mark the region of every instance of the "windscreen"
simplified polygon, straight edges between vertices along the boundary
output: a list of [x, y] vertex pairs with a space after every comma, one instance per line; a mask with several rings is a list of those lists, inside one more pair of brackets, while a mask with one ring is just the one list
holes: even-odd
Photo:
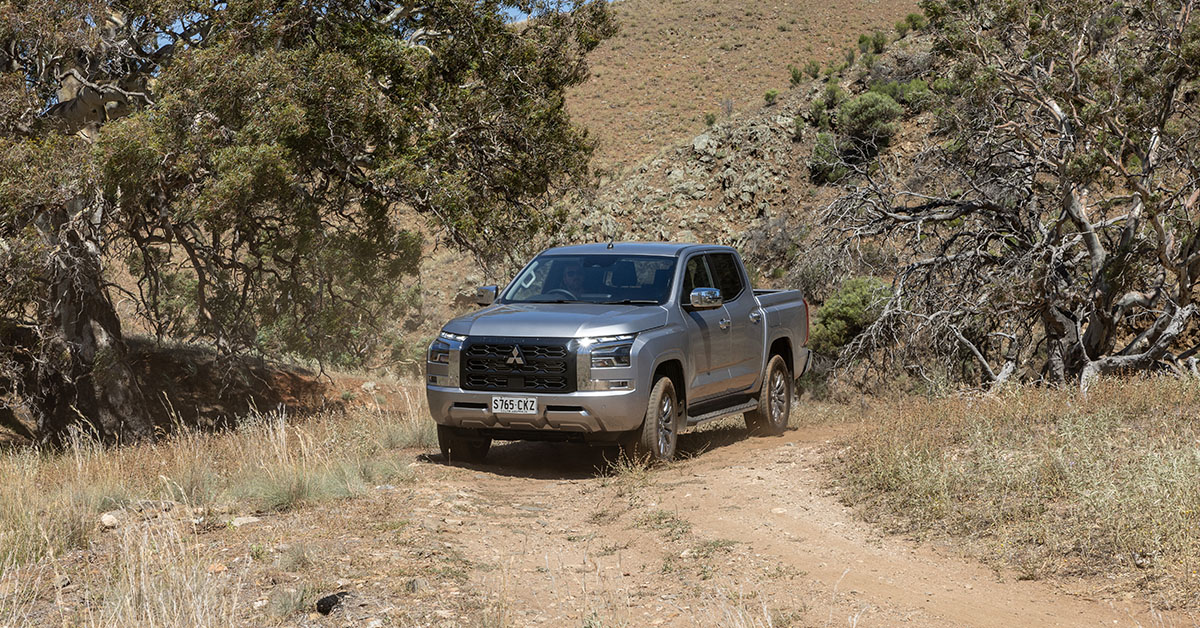
[[542, 255], [529, 264], [505, 291], [500, 301], [506, 303], [584, 303], [649, 305], [665, 303], [669, 298], [676, 261], [675, 257], [634, 255], [599, 254], [595, 255]]

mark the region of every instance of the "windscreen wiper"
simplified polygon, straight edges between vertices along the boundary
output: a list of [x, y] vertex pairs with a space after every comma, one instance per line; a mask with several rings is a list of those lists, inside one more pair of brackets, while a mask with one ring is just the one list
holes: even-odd
[[659, 301], [653, 300], [625, 299], [627, 300], [603, 302], [603, 304], [638, 305], [658, 305]]

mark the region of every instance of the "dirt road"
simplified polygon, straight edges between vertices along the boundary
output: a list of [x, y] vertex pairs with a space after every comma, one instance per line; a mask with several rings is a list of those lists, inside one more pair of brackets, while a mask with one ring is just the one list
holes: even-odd
[[275, 552], [301, 541], [317, 548], [312, 563], [292, 574], [244, 576], [260, 584], [246, 594], [270, 600], [271, 590], [294, 581], [351, 593], [342, 609], [327, 617], [313, 614], [299, 620], [302, 625], [579, 626], [1197, 626], [1194, 615], [1157, 615], [1136, 599], [1115, 603], [1070, 594], [1070, 584], [1020, 580], [957, 555], [953, 548], [936, 548], [881, 534], [856, 519], [831, 490], [821, 464], [837, 434], [830, 428], [806, 428], [773, 438], [747, 438], [742, 428], [732, 427], [684, 436], [685, 461], [649, 471], [632, 469], [605, 474], [594, 471], [603, 460], [588, 448], [535, 443], [497, 444], [485, 466], [446, 467], [434, 455], [413, 461], [414, 485], [376, 487], [369, 496], [334, 507], [265, 518], [260, 524], [221, 533], [232, 547], [268, 546]]

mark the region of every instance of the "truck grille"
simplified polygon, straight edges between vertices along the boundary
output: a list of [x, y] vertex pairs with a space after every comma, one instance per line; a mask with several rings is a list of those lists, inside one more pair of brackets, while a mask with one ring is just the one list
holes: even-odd
[[463, 389], [484, 391], [517, 392], [570, 393], [576, 390], [575, 358], [567, 348], [568, 339], [520, 338], [469, 338], [462, 349], [461, 366], [461, 380]]

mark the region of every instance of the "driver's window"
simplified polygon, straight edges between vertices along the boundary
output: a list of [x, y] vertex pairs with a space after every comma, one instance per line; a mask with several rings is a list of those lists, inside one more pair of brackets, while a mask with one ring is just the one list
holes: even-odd
[[696, 255], [688, 260], [685, 268], [683, 280], [683, 286], [681, 296], [681, 303], [686, 306], [690, 303], [690, 295], [693, 290], [697, 288], [708, 287], [715, 287], [708, 269], [704, 255]]

